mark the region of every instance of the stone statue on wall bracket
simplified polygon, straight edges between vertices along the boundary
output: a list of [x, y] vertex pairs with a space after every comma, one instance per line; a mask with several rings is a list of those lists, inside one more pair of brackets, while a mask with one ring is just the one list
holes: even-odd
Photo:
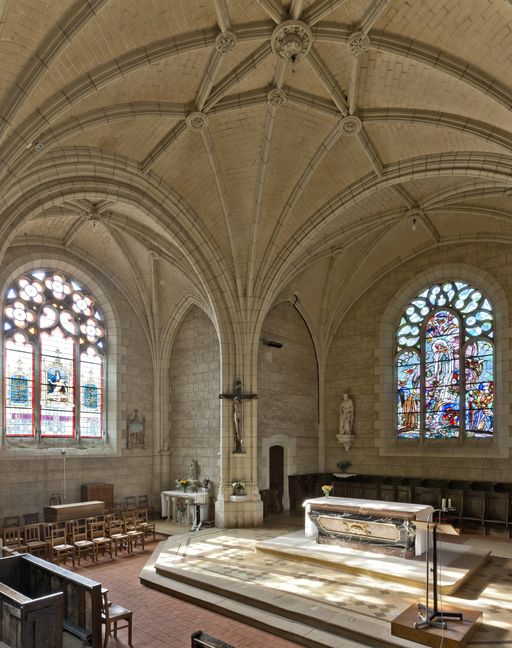
[[354, 413], [354, 402], [348, 393], [344, 393], [339, 407], [339, 433], [337, 434], [337, 438], [340, 444], [344, 447], [346, 451], [349, 451], [354, 441], [355, 436], [353, 431]]
[[145, 416], [140, 417], [137, 409], [135, 409], [133, 415], [127, 417], [127, 440], [126, 447], [129, 449], [138, 447], [145, 448]]

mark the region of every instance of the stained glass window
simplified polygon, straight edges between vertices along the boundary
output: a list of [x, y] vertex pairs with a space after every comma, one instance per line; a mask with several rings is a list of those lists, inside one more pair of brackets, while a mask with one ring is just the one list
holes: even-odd
[[62, 273], [39, 270], [20, 277], [9, 287], [4, 305], [4, 346], [5, 352], [4, 375], [5, 427], [7, 437], [45, 437], [68, 438], [102, 438], [105, 333], [102, 316], [93, 298], [80, 283]]
[[494, 321], [491, 303], [479, 290], [463, 282], [452, 281], [434, 285], [419, 294], [404, 309], [396, 334], [397, 348], [396, 364], [397, 394], [397, 433], [399, 439], [438, 439], [493, 438], [494, 386]]

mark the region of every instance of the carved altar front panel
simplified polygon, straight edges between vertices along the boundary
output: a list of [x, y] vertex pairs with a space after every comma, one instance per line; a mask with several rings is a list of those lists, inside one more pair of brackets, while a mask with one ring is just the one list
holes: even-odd
[[415, 520], [426, 520], [432, 511], [432, 507], [406, 503], [382, 502], [369, 500], [346, 498], [323, 497], [307, 500], [304, 504], [306, 511], [306, 536], [316, 534], [318, 544], [335, 544], [409, 558], [420, 554], [425, 550], [426, 538], [425, 533], [416, 529]]

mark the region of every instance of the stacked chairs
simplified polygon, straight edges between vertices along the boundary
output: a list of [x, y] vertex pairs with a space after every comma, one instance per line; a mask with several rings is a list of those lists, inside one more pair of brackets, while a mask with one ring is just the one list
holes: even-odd
[[138, 524], [138, 517], [136, 513], [132, 511], [123, 514], [125, 532], [128, 536], [130, 551], [133, 552], [133, 549], [140, 545], [142, 550], [144, 550], [145, 540], [145, 534]]
[[97, 562], [97, 546], [93, 541], [88, 538], [87, 531], [87, 525], [85, 519], [71, 520], [71, 524], [68, 524], [68, 533], [70, 533], [71, 541], [75, 549], [75, 553], [79, 567], [82, 556], [83, 557], [90, 556], [93, 562]]
[[22, 528], [23, 541], [27, 548], [28, 553], [36, 555], [41, 555], [44, 559], [48, 559], [48, 554], [49, 546], [48, 542], [41, 537], [41, 529], [39, 523], [27, 524]]
[[2, 537], [4, 546], [11, 552], [25, 553], [28, 552], [28, 546], [23, 542], [21, 530], [20, 526], [15, 526], [11, 527], [4, 527], [2, 531]]
[[106, 516], [106, 531], [113, 543], [115, 556], [117, 557], [118, 551], [125, 549], [130, 554], [131, 549], [128, 535], [125, 533], [123, 520], [118, 517], [114, 514]]
[[96, 557], [97, 558], [99, 550], [101, 549], [103, 556], [107, 550], [111, 559], [112, 557], [112, 539], [106, 535], [105, 526], [105, 521], [88, 521], [88, 539], [92, 541], [95, 545]]

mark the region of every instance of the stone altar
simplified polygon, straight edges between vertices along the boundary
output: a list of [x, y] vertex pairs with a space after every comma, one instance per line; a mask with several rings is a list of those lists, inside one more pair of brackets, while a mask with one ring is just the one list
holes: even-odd
[[161, 501], [162, 517], [166, 517], [168, 520], [173, 519], [175, 522], [178, 521], [177, 510], [177, 506], [180, 500], [187, 503], [188, 512], [182, 523], [188, 524], [193, 522], [194, 513], [189, 504], [196, 504], [200, 506], [200, 521], [202, 522], [208, 518], [209, 493], [205, 488], [200, 491], [194, 492], [186, 492], [182, 490], [170, 490], [161, 492]]
[[377, 501], [364, 499], [329, 497], [322, 497], [306, 500], [303, 504], [305, 511], [305, 537], [317, 536], [317, 542], [323, 544], [337, 544], [409, 558], [421, 554], [426, 550], [427, 540], [427, 532], [418, 530], [414, 524], [415, 520], [427, 521], [434, 510], [432, 506], [399, 502]]

